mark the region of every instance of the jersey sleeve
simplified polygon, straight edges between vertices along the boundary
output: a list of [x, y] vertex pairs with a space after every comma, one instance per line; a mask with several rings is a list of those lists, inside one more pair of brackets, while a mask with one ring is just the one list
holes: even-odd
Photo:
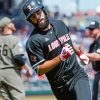
[[100, 38], [95, 42], [94, 42], [90, 45], [89, 52], [90, 53], [95, 52], [99, 54], [100, 54]]
[[100, 54], [100, 37], [97, 44], [97, 48], [96, 53]]
[[38, 66], [44, 62], [45, 61], [43, 53], [43, 48], [42, 44], [43, 46], [42, 42], [38, 41], [35, 37], [33, 40], [33, 37], [31, 41], [27, 41], [26, 45], [26, 49], [30, 63], [32, 67], [34, 70], [38, 68]]
[[13, 45], [11, 45], [11, 49], [13, 56], [20, 55], [24, 55], [25, 53], [24, 47], [23, 46], [19, 39], [15, 37], [12, 42], [14, 43], [10, 43]]

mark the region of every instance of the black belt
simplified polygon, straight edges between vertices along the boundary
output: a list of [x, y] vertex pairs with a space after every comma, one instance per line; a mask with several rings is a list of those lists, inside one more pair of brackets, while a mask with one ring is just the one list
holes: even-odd
[[65, 85], [75, 74], [76, 73], [78, 72], [78, 68], [74, 68], [72, 71], [68, 72], [64, 72], [62, 76], [54, 81], [53, 82], [54, 85], [57, 86]]

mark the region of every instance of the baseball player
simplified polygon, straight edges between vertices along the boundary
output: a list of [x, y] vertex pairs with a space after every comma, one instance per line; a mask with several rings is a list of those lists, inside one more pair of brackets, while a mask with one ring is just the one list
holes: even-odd
[[87, 75], [84, 71], [80, 66], [76, 58], [76, 54], [74, 51], [72, 42], [70, 36], [68, 27], [61, 21], [49, 18], [45, 9], [45, 8], [41, 2], [37, 0], [27, 0], [23, 5], [23, 11], [26, 17], [27, 21], [28, 21], [35, 27], [32, 32], [27, 41], [26, 46], [26, 50], [28, 54], [29, 59], [33, 69], [35, 70], [38, 75], [41, 75], [46, 74], [48, 80], [51, 86], [53, 92], [57, 100], [91, 100], [91, 94], [90, 90], [89, 81]]
[[25, 100], [25, 92], [23, 82], [21, 78], [21, 70], [24, 69], [26, 70], [26, 74], [27, 76], [31, 76], [32, 75], [31, 71], [28, 66], [26, 66], [25, 62], [23, 56], [24, 58], [24, 53], [25, 53], [22, 45], [19, 41], [19, 40], [16, 36], [12, 35], [16, 30], [16, 29], [11, 19], [7, 17], [3, 17], [0, 21], [0, 93], [3, 98], [3, 100]]

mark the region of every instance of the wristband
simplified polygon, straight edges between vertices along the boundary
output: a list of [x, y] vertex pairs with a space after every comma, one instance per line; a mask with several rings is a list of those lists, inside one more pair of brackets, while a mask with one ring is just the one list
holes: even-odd
[[83, 54], [85, 54], [81, 51], [76, 54], [79, 56]]

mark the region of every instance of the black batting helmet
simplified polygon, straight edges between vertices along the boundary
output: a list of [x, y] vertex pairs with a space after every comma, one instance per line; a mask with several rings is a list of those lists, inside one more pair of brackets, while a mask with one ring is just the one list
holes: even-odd
[[44, 7], [41, 1], [37, 0], [29, 0], [25, 1], [25, 3], [23, 5], [23, 11], [25, 15], [27, 20], [29, 19], [32, 14], [33, 13], [37, 11], [42, 8], [44, 8]]

